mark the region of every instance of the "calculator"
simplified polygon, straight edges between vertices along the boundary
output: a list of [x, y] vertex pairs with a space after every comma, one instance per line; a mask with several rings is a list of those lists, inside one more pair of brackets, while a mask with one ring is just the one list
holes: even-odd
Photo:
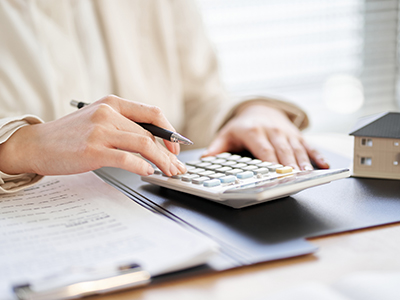
[[167, 188], [201, 197], [216, 202], [235, 208], [241, 208], [289, 196], [305, 189], [351, 176], [349, 169], [312, 170], [306, 171], [295, 170], [291, 167], [230, 153], [222, 153], [215, 156], [209, 156], [185, 162], [187, 173], [169, 177], [156, 168], [154, 174], [141, 177], [143, 181]]

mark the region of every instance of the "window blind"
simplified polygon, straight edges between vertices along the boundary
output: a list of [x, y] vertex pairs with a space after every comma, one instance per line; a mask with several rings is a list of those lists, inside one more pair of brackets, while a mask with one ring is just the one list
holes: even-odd
[[229, 92], [235, 95], [248, 95], [257, 94], [270, 95], [287, 99], [303, 107], [311, 117], [312, 125], [310, 130], [348, 132], [358, 117], [387, 110], [397, 110], [396, 99], [396, 85], [398, 81], [397, 54], [399, 0], [216, 0], [198, 0], [206, 27], [220, 61], [222, 78]]

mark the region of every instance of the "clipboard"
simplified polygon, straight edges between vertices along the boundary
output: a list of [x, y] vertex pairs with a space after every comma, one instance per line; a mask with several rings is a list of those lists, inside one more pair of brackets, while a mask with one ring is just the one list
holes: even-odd
[[75, 299], [100, 294], [108, 293], [141, 286], [149, 284], [151, 280], [151, 275], [137, 264], [133, 264], [128, 266], [122, 266], [118, 269], [117, 273], [109, 276], [102, 276], [99, 278], [75, 283], [47, 290], [36, 291], [31, 284], [17, 285], [12, 288], [18, 300], [43, 300], [66, 299]]

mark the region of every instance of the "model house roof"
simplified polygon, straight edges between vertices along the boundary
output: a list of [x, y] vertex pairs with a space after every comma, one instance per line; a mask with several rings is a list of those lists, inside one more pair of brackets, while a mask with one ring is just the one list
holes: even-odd
[[390, 138], [400, 138], [400, 113], [396, 112], [387, 112], [381, 114], [365, 117], [360, 119], [350, 133], [350, 135], [359, 136], [371, 137]]

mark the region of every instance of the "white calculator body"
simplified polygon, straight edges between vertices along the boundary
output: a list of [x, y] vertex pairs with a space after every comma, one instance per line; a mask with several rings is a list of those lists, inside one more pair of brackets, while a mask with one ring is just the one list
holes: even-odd
[[198, 160], [185, 162], [188, 170], [186, 174], [170, 177], [168, 177], [157, 169], [153, 175], [142, 177], [143, 181], [182, 192], [198, 196], [226, 205], [236, 208], [240, 208], [288, 196], [305, 189], [339, 179], [349, 177], [350, 173], [348, 169], [337, 169], [323, 170], [301, 171], [294, 170], [290, 167], [241, 156], [229, 153], [222, 153], [216, 156], [205, 157]]

